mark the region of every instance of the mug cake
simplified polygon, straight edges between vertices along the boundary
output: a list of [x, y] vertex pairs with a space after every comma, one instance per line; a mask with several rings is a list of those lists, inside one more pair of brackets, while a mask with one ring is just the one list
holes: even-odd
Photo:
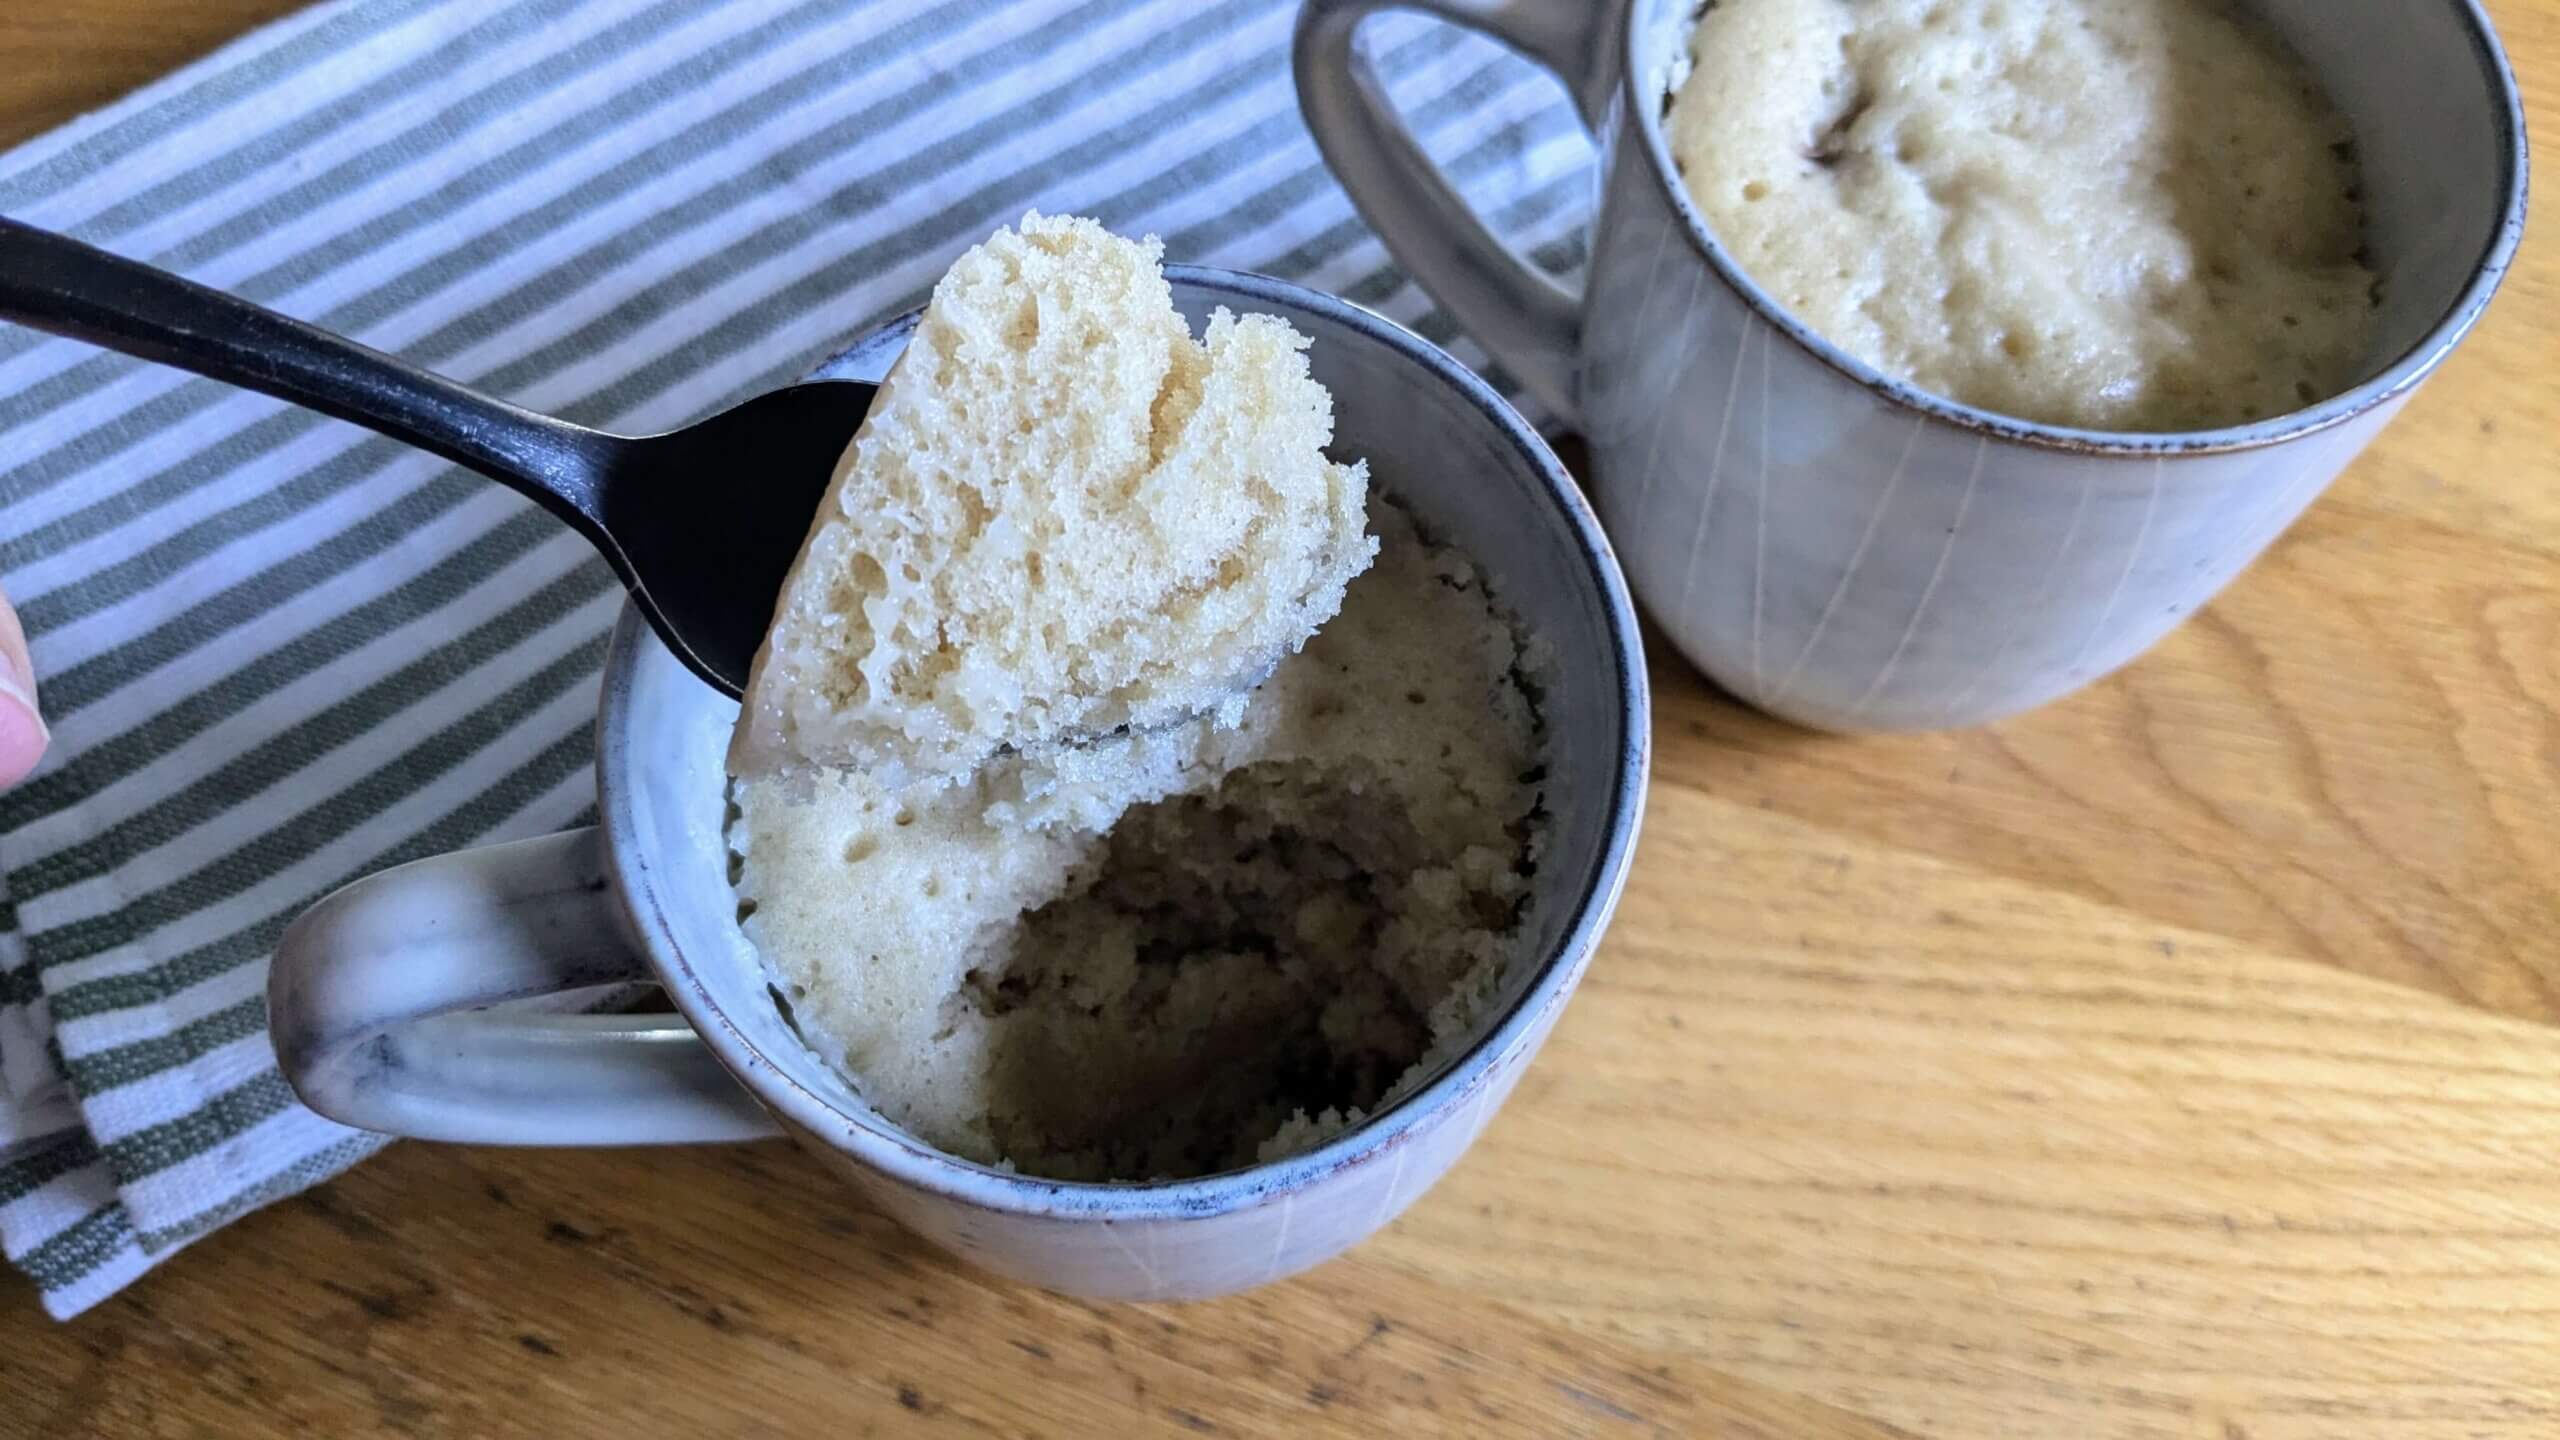
[[1467, 558], [1429, 538], [1353, 464], [1329, 460], [1330, 399], [1307, 374], [1301, 338], [1272, 317], [1216, 315], [1197, 341], [1174, 313], [1155, 250], [1080, 221], [1030, 218], [955, 264], [846, 457], [786, 593], [739, 722], [729, 835], [741, 920], [797, 1030], [887, 1118], [941, 1150], [983, 1163], [1075, 1180], [1146, 1180], [1214, 1173], [1304, 1150], [1392, 1101], [1471, 1038], [1524, 951], [1544, 812], [1533, 647]]
[[2358, 166], [2349, 126], [2298, 59], [2261, 23], [2214, 0], [1714, 0], [1697, 19], [1665, 118], [1665, 135], [1684, 184], [1718, 239], [1752, 279], [1821, 336], [1887, 374], [1970, 405], [2032, 421], [2119, 431], [2197, 431], [2265, 419], [2329, 397], [2353, 384], [2373, 340], [2376, 277], [2365, 262]]

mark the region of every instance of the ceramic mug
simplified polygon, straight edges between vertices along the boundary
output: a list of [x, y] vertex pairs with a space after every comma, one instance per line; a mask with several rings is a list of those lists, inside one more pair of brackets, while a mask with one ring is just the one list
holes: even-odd
[[[1337, 454], [1366, 457], [1379, 488], [1406, 505], [1427, 533], [1476, 559], [1501, 600], [1545, 643], [1546, 800], [1552, 817], [1530, 914], [1537, 938], [1475, 1043], [1393, 1106], [1309, 1153], [1239, 1171], [1171, 1183], [1073, 1184], [1009, 1173], [940, 1153], [890, 1124], [798, 1039], [739, 927], [727, 866], [725, 749], [738, 707], [692, 677], [627, 606], [613, 639], [596, 730], [600, 823], [592, 829], [432, 858], [369, 878], [329, 896], [295, 922], [276, 954], [268, 1000], [282, 1070], [313, 1110], [357, 1127], [442, 1140], [557, 1145], [708, 1141], [790, 1134], [835, 1166], [877, 1207], [961, 1256], [1011, 1277], [1087, 1297], [1157, 1299], [1219, 1294], [1283, 1276], [1327, 1258], [1378, 1229], [1430, 1186], [1475, 1139], [1536, 1052], [1586, 968], [1619, 894], [1638, 826], [1650, 751], [1646, 682], [1632, 605], [1598, 523], [1543, 441], [1487, 385], [1427, 342], [1344, 302], [1264, 277], [1169, 265], [1174, 297], [1196, 331], [1214, 306], [1280, 315], [1312, 338], [1312, 371], [1335, 395]], [[654, 980], [675, 1004], [675, 1016], [556, 1014], [582, 990]], [[831, 361], [819, 376], [878, 379], [912, 330], [913, 315]]]
[[[1795, 721], [1841, 731], [1973, 725], [2053, 700], [2134, 659], [2214, 595], [2286, 529], [2470, 331], [2509, 266], [2524, 225], [2526, 152], [2518, 90], [2489, 23], [2472, 0], [2252, 0], [2331, 93], [2359, 135], [2369, 252], [2382, 281], [2375, 342], [2364, 377], [2342, 394], [2266, 422], [2192, 433], [2135, 435], [2026, 423], [1934, 397], [1883, 375], [1807, 329], [1750, 280], [1712, 236], [1674, 169], [1659, 122], [1696, 0], [1308, 0], [1295, 33], [1295, 72], [1304, 115], [1332, 167], [1392, 252], [1489, 352], [1590, 443], [1595, 498], [1645, 607], [1685, 656], [1739, 697]], [[1362, 21], [1381, 9], [1416, 9], [1488, 32], [1556, 73], [1602, 145], [1602, 180], [1585, 292], [1577, 297], [1525, 264], [1478, 222], [1398, 121], [1354, 35]]]

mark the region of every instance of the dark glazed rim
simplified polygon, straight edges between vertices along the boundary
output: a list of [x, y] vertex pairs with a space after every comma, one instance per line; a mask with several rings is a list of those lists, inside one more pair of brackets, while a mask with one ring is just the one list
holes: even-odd
[[2242, 451], [2280, 444], [2333, 427], [2410, 393], [2457, 347], [2485, 310], [2509, 271], [2522, 236], [2529, 188], [2525, 116], [2514, 72], [2478, 0], [2449, 0], [2464, 22], [2492, 104], [2500, 109], [2500, 212], [2468, 281], [2442, 318], [2402, 354], [2365, 382], [2302, 409], [2244, 425], [2183, 432], [2114, 432], [2034, 423], [1955, 402], [1884, 374], [1840, 349], [1797, 320], [1745, 274], [1718, 243], [1672, 164], [1660, 122], [1668, 96], [1648, 96], [1636, 60], [1642, 31], [1633, 14], [1643, 0], [1625, 0], [1627, 20], [1621, 27], [1620, 95], [1641, 136], [1655, 183], [1681, 219], [1691, 248], [1776, 331], [1844, 377], [1884, 400], [1942, 423], [1992, 438], [2083, 455], [2148, 458]]
[[[901, 1181], [957, 1202], [995, 1212], [1122, 1221], [1193, 1218], [1229, 1213], [1302, 1191], [1344, 1170], [1382, 1158], [1406, 1142], [1428, 1117], [1449, 1118], [1492, 1083], [1494, 1069], [1564, 998], [1587, 966], [1623, 890], [1640, 823], [1650, 756], [1650, 702], [1633, 601], [1597, 518], [1546, 442], [1488, 384], [1433, 344], [1376, 313], [1318, 291], [1257, 274], [1186, 265], [1166, 265], [1168, 280], [1217, 293], [1247, 310], [1283, 305], [1323, 316], [1419, 365], [1472, 404], [1535, 472], [1573, 539], [1609, 630], [1624, 728], [1600, 845], [1573, 894], [1569, 921], [1512, 1003], [1470, 1046], [1410, 1094], [1313, 1150], [1272, 1163], [1172, 1182], [1078, 1182], [1023, 1176], [941, 1153], [883, 1123], [838, 1109], [804, 1087], [729, 1020], [684, 956], [667, 943], [663, 907], [619, 794], [632, 759], [627, 732], [634, 667], [653, 636], [626, 604], [608, 659], [598, 720], [599, 805], [608, 861], [641, 945], [662, 972], [670, 998], [721, 1058], [742, 1076], [763, 1073], [754, 1093], [786, 1119]], [[816, 369], [820, 377], [914, 325], [915, 311], [884, 323]]]

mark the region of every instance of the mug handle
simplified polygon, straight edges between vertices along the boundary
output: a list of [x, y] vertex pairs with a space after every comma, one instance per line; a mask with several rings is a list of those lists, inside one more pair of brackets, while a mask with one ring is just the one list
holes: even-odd
[[310, 1109], [350, 1126], [414, 1137], [479, 1144], [618, 1145], [749, 1140], [783, 1133], [679, 1016], [492, 1011], [489, 1007], [655, 978], [628, 940], [606, 876], [599, 834], [593, 827], [417, 861], [344, 886], [296, 918], [282, 938], [269, 976], [270, 1029], [281, 1070]]
[[1447, 180], [1394, 110], [1371, 61], [1353, 45], [1358, 26], [1373, 13], [1391, 9], [1420, 11], [1487, 34], [1554, 73], [1570, 93], [1587, 128], [1599, 131], [1616, 78], [1617, 41], [1626, 4], [1574, 0], [1306, 0], [1293, 35], [1293, 70], [1304, 117], [1330, 167], [1390, 252], [1487, 352], [1568, 425], [1579, 425], [1580, 298], [1532, 265], [1491, 232]]

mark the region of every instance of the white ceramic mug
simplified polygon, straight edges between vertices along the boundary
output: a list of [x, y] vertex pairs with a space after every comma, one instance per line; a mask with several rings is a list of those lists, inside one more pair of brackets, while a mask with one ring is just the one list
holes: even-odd
[[[1196, 329], [1213, 306], [1279, 314], [1313, 339], [1313, 372], [1336, 396], [1336, 454], [1366, 457], [1380, 488], [1481, 565], [1497, 595], [1545, 643], [1546, 844], [1535, 879], [1533, 960], [1509, 978], [1486, 1031], [1459, 1057], [1380, 1114], [1304, 1155], [1235, 1172], [1172, 1183], [1082, 1184], [1012, 1174], [942, 1154], [886, 1122], [796, 1037], [739, 925], [726, 863], [724, 753], [737, 708], [695, 679], [626, 607], [610, 650], [597, 729], [600, 825], [587, 830], [430, 859], [357, 882], [298, 918], [279, 948], [269, 988], [270, 1021], [283, 1072], [313, 1109], [354, 1126], [479, 1144], [631, 1144], [796, 1136], [887, 1213], [963, 1257], [1022, 1280], [1093, 1298], [1181, 1298], [1228, 1292], [1303, 1269], [1366, 1237], [1427, 1189], [1475, 1139], [1540, 1045], [1585, 969], [1622, 886], [1641, 811], [1649, 754], [1645, 676], [1632, 607], [1598, 524], [1547, 447], [1497, 394], [1429, 343], [1346, 303], [1266, 278], [1172, 265], [1173, 295]], [[677, 1016], [535, 1014], [584, 990], [654, 980], [675, 1004]], [[839, 356], [820, 375], [876, 379], [905, 342], [913, 316]]]
[[[1699, 0], [1309, 0], [1299, 20], [1294, 63], [1303, 111], [1330, 164], [1395, 255], [1485, 348], [1590, 442], [1596, 500], [1647, 610], [1688, 658], [1742, 699], [1803, 723], [1838, 730], [1939, 728], [1977, 723], [2050, 701], [2132, 660], [2212, 597], [2293, 521], [2448, 355], [2486, 307], [2521, 238], [2526, 188], [2523, 118], [2513, 76], [2475, 0], [2251, 0], [2325, 84], [2359, 135], [2369, 250], [2383, 283], [2375, 344], [2362, 381], [2338, 396], [2267, 422], [2194, 433], [2132, 436], [2031, 424], [1945, 401], [1883, 376], [1801, 325], [1743, 273], [1712, 236], [1673, 167], [1660, 126], [1668, 80]], [[1418, 9], [1492, 34], [1557, 73], [1603, 147], [1603, 178], [1585, 294], [1575, 297], [1516, 257], [1471, 214], [1396, 118], [1354, 33], [1382, 9]]]

